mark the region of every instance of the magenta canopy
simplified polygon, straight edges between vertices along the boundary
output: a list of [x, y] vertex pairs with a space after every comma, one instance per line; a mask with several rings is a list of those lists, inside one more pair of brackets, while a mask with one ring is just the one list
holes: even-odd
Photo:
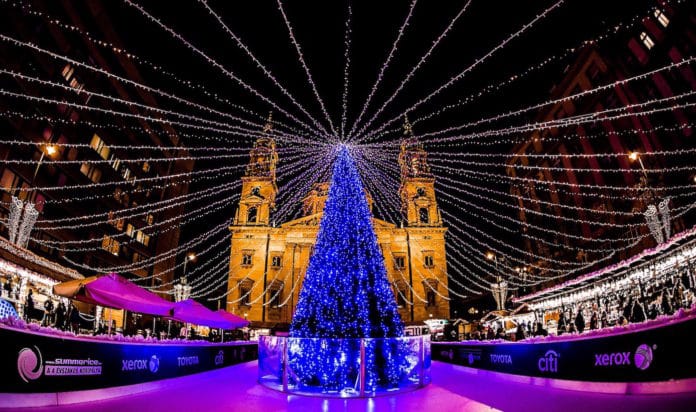
[[115, 273], [70, 281], [55, 285], [53, 290], [55, 294], [92, 304], [121, 309], [125, 309], [134, 312], [162, 316], [170, 316], [174, 307], [174, 303], [166, 300], [157, 295], [142, 288]]
[[243, 318], [228, 312], [222, 309], [219, 309], [215, 312], [217, 313], [229, 320], [235, 324], [234, 328], [239, 328], [247, 326], [250, 322], [247, 320]]
[[[233, 329], [239, 327], [238, 323], [232, 320], [218, 312], [214, 312], [198, 302], [190, 299], [175, 303], [172, 317], [171, 318], [181, 322], [184, 322], [211, 327], [212, 328]], [[241, 319], [244, 323], [244, 319]]]

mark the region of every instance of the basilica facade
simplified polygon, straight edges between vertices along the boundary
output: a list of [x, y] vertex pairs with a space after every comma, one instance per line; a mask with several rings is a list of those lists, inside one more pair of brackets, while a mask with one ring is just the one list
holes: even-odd
[[[231, 231], [231, 246], [226, 310], [246, 318], [258, 327], [290, 323], [313, 249], [322, 217], [323, 207], [328, 195], [329, 183], [317, 181], [302, 201], [302, 217], [276, 225], [270, 218], [277, 205], [276, 165], [279, 160], [274, 140], [268, 135], [272, 127], [270, 121], [264, 128], [265, 136], [258, 139], [250, 153], [250, 160], [242, 180], [242, 191]], [[400, 195], [402, 221], [397, 224], [373, 218], [373, 225], [402, 319], [407, 323], [439, 318], [450, 318], [445, 238], [446, 230], [443, 226], [434, 191], [434, 177], [430, 171], [425, 150], [413, 135], [410, 124], [406, 121], [398, 161], [401, 173]], [[366, 194], [371, 207], [373, 202], [370, 195]]]

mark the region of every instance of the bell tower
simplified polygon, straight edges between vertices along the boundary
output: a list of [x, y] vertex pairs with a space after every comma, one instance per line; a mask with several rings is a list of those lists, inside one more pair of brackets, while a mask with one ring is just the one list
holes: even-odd
[[412, 127], [406, 116], [404, 122], [400, 153], [398, 159], [400, 170], [401, 184], [400, 188], [401, 208], [403, 223], [410, 227], [441, 227], [442, 223], [436, 200], [434, 188], [434, 179], [427, 160], [427, 154], [422, 145], [413, 134]]
[[242, 191], [234, 225], [255, 225], [270, 226], [270, 213], [275, 207], [275, 199], [278, 191], [276, 183], [276, 166], [278, 159], [275, 142], [269, 134], [273, 127], [272, 120], [272, 114], [269, 114], [268, 120], [263, 129], [263, 136], [257, 139], [250, 153], [250, 160], [246, 168], [245, 174], [242, 178]]

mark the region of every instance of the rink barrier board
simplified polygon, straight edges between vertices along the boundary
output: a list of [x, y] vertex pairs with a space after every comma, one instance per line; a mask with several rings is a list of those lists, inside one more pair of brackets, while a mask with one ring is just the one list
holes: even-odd
[[593, 383], [648, 383], [671, 382], [677, 380], [690, 380], [696, 378], [696, 352], [693, 339], [696, 334], [696, 318], [692, 317], [642, 329], [625, 331], [593, 337], [576, 336], [565, 339], [554, 338], [529, 342], [432, 342], [432, 359], [475, 369], [528, 377]]

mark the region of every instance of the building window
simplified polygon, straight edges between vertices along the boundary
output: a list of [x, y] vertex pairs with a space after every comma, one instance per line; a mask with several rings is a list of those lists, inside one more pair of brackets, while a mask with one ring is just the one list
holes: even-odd
[[135, 232], [136, 238], [136, 240], [145, 246], [149, 246], [150, 236], [139, 230]]
[[426, 268], [430, 268], [434, 267], [434, 260], [432, 255], [428, 255], [424, 256], [424, 265]]
[[114, 212], [113, 211], [108, 214], [110, 214], [109, 219], [109, 223], [119, 231], [123, 231], [125, 222], [123, 218], [117, 219], [113, 217], [112, 217]]
[[154, 217], [153, 214], [148, 214], [146, 218], [146, 222], [148, 225], [152, 225], [154, 221]]
[[394, 265], [395, 269], [401, 270], [405, 268], [405, 257], [403, 256], [394, 256]]
[[417, 190], [417, 194], [419, 197], [423, 197], [427, 195], [426, 194], [425, 188], [421, 187], [418, 187]]
[[239, 304], [245, 306], [250, 306], [251, 287], [247, 285], [243, 285], [239, 287], [240, 295], [240, 299]]
[[246, 267], [248, 267], [252, 265], [252, 254], [248, 252], [244, 252], [242, 256], [242, 261], [241, 266]]
[[120, 243], [116, 240], [109, 236], [105, 235], [103, 238], [102, 245], [102, 249], [103, 249], [112, 254], [116, 256], [118, 256], [120, 247]]
[[133, 225], [129, 223], [126, 227], [126, 233], [129, 237], [133, 237], [135, 232], [134, 226]]
[[399, 308], [405, 307], [407, 303], [406, 300], [405, 295], [405, 291], [401, 290], [398, 287], [396, 290], [396, 296], [397, 304]]
[[653, 48], [655, 44], [653, 40], [651, 38], [646, 32], [642, 32], [640, 35], [640, 39], [643, 43], [645, 47], [649, 50]]
[[256, 223], [257, 221], [257, 209], [256, 207], [252, 207], [247, 210], [247, 220], [246, 218], [247, 223]]
[[655, 9], [654, 11], [654, 15], [655, 17], [663, 27], [667, 27], [668, 26], [670, 22], [669, 18], [665, 15], [663, 11], [659, 9]]
[[100, 169], [95, 166], [88, 163], [82, 163], [80, 170], [83, 174], [89, 178], [92, 182], [97, 183], [100, 181], [102, 173]]
[[427, 302], [426, 303], [426, 307], [432, 307], [436, 306], [436, 296], [435, 292], [431, 289], [428, 288], [426, 292], [426, 298]]
[[274, 255], [276, 256], [272, 256], [272, 260], [271, 264], [272, 268], [278, 269], [279, 268], [282, 266], [282, 257], [279, 255]]
[[72, 78], [74, 72], [74, 68], [69, 64], [66, 64], [63, 69], [61, 73], [61, 74], [67, 82], [68, 81]]
[[113, 154], [110, 157], [110, 162], [111, 166], [114, 170], [118, 172], [122, 161]]
[[109, 159], [110, 149], [100, 137], [95, 133], [92, 138], [90, 145], [101, 157], [105, 160]]
[[134, 252], [132, 256], [132, 261], [133, 263], [137, 263], [143, 261], [145, 257], [141, 254], [137, 252]]
[[282, 281], [276, 280], [269, 286], [266, 299], [271, 308], [278, 308], [283, 294], [283, 288], [284, 286]]
[[261, 197], [261, 188], [258, 186], [256, 186], [251, 189], [251, 195], [259, 197]]
[[148, 161], [144, 162], [142, 167], [142, 171], [146, 173], [149, 172], [150, 168], [150, 165]]
[[428, 209], [426, 208], [420, 208], [419, 211], [419, 219], [420, 223], [427, 224], [429, 223], [429, 216]]
[[121, 174], [125, 181], [126, 180], [131, 180], [132, 173], [130, 169], [126, 167], [124, 167]]

